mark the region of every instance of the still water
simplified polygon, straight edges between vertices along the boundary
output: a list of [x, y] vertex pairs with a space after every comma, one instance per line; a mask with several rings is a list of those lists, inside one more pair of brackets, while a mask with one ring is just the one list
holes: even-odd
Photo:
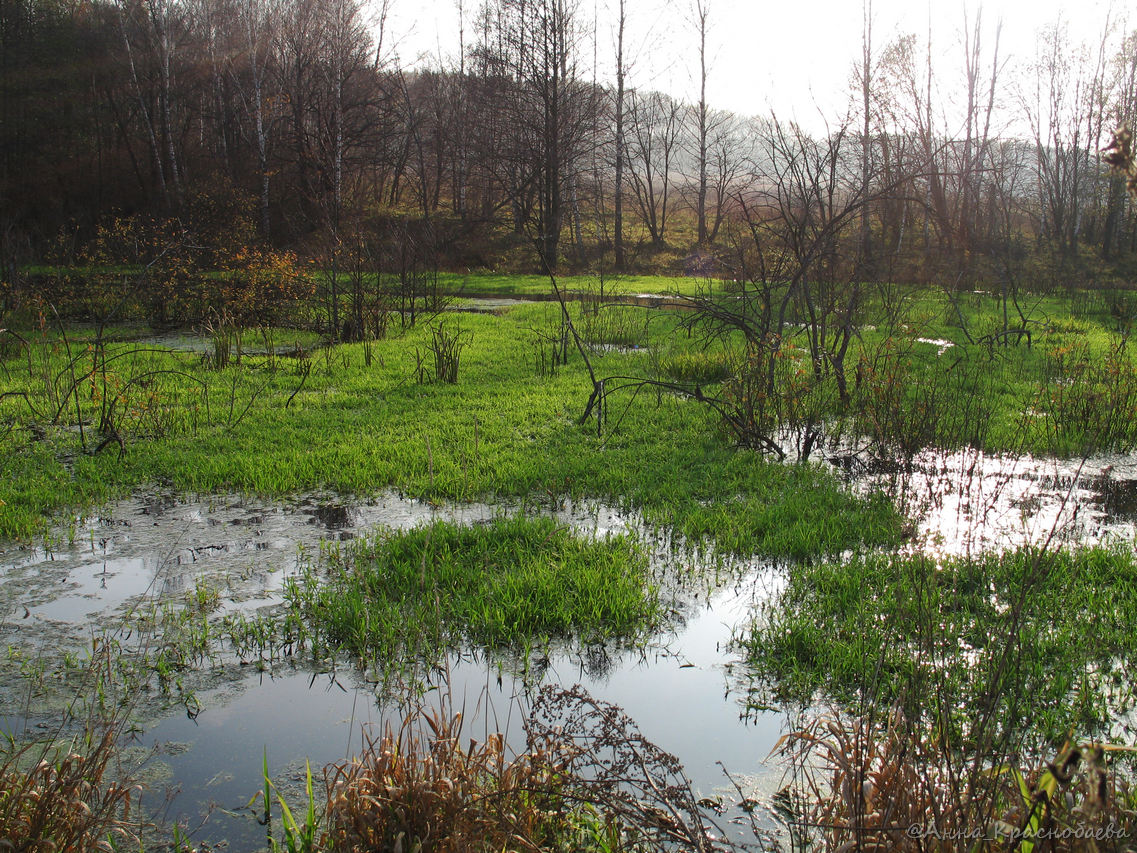
[[[787, 569], [755, 560], [722, 559], [646, 531], [637, 515], [594, 502], [539, 506], [471, 504], [440, 507], [388, 493], [364, 501], [317, 493], [275, 503], [229, 495], [201, 499], [147, 492], [55, 530], [47, 543], [34, 548], [0, 548], [0, 645], [30, 655], [83, 648], [100, 629], [124, 631], [139, 609], [156, 601], [182, 602], [201, 585], [220, 593], [217, 615], [279, 607], [284, 578], [329, 543], [345, 542], [377, 528], [400, 529], [437, 520], [476, 524], [516, 511], [552, 514], [584, 537], [630, 532], [646, 543], [657, 575], [674, 593], [672, 624], [644, 649], [564, 648], [531, 658], [528, 673], [469, 649], [451, 656], [426, 701], [444, 694], [455, 707], [465, 707], [464, 736], [482, 739], [488, 731], [505, 731], [513, 745], [523, 746], [521, 722], [529, 695], [541, 684], [583, 685], [597, 698], [623, 707], [650, 741], [679, 757], [700, 796], [735, 795], [721, 762], [750, 796], [765, 804], [781, 784], [781, 770], [769, 754], [788, 724], [786, 711], [745, 712], [727, 669], [732, 628], [744, 624], [753, 603], [776, 593]], [[199, 842], [227, 843], [230, 850], [256, 850], [265, 835], [246, 806], [262, 785], [261, 765], [266, 749], [273, 777], [294, 782], [302, 777], [306, 758], [316, 770], [359, 749], [363, 727], [399, 721], [401, 704], [378, 699], [374, 688], [349, 664], [326, 672], [289, 660], [264, 669], [230, 660], [201, 675], [194, 686], [200, 710], [191, 718], [180, 705], [149, 716], [135, 740], [153, 752], [154, 775], [143, 802], [192, 827]], [[1105, 458], [1074, 462], [964, 453], [924, 453], [905, 466], [865, 461], [843, 467], [854, 489], [884, 489], [915, 519], [911, 546], [949, 554], [1055, 539], [1066, 542], [1133, 541], [1137, 518], [1137, 459]], [[0, 695], [0, 727], [10, 731], [37, 724], [8, 680]]]

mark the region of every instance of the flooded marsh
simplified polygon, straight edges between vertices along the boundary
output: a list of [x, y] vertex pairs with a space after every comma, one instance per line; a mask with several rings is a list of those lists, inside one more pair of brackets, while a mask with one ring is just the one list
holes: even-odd
[[[139, 706], [138, 743], [157, 750], [150, 762], [167, 781], [147, 792], [152, 806], [190, 826], [206, 819], [197, 836], [251, 850], [264, 843], [264, 830], [243, 806], [259, 787], [259, 755], [267, 747], [272, 775], [283, 785], [302, 771], [301, 755], [319, 766], [353, 754], [363, 725], [380, 726], [405, 714], [407, 697], [376, 681], [378, 668], [354, 665], [348, 658], [279, 647], [280, 637], [267, 635], [239, 650], [231, 625], [248, 620], [281, 621], [287, 584], [367, 538], [446, 523], [482, 528], [522, 511], [595, 543], [613, 535], [630, 536], [644, 548], [667, 604], [666, 626], [647, 643], [549, 641], [494, 650], [459, 642], [416, 675], [474, 708], [465, 724], [480, 734], [505, 722], [520, 746], [523, 705], [541, 683], [582, 684], [594, 695], [624, 708], [653, 742], [679, 756], [698, 792], [729, 803], [738, 796], [717, 762], [745, 781], [747, 793], [770, 809], [782, 770], [769, 754], [792, 720], [776, 691], [759, 694], [739, 666], [746, 656], [738, 631], [786, 591], [786, 567], [759, 559], [748, 561], [690, 547], [632, 515], [596, 502], [543, 505], [435, 504], [389, 493], [366, 501], [316, 493], [281, 502], [229, 495], [195, 500], [151, 491], [74, 520], [34, 547], [9, 546], [0, 555], [3, 642], [7, 650], [0, 709], [10, 732], [52, 718], [50, 707], [31, 712], [24, 661], [49, 660], [64, 648], [80, 656], [95, 631], [123, 635], [148, 607], [202, 608], [216, 632], [210, 652], [185, 668], [178, 686], [155, 688]], [[919, 520], [915, 541], [943, 557], [1041, 542], [1054, 530], [1072, 541], [1133, 542], [1131, 461], [1112, 456], [1079, 464], [963, 453], [918, 459], [906, 468], [868, 463], [852, 480], [855, 488], [897, 490]], [[763, 825], [778, 826], [770, 811]]]
[[[422, 744], [456, 731], [478, 743], [446, 760], [516, 759], [480, 797], [507, 797], [513, 774], [546, 772], [545, 759], [585, 762], [559, 778], [580, 786], [640, 743], [666, 778], [685, 773], [662, 806], [681, 824], [734, 844], [786, 845], [795, 825], [792, 746], [830, 714], [838, 732], [867, 715], [881, 739], [883, 707], [911, 721], [898, 743], [932, 729], [961, 756], [982, 743], [986, 760], [1026, 765], [1059, 750], [1058, 732], [1128, 743], [1131, 696], [1125, 673], [1136, 652], [1123, 629], [1137, 613], [1133, 552], [1137, 526], [1137, 468], [1122, 427], [1111, 423], [1104, 451], [1074, 457], [1005, 451], [1079, 437], [1075, 398], [1041, 397], [1032, 382], [1057, 362], [1032, 350], [983, 354], [949, 328], [933, 328], [903, 344], [867, 326], [855, 397], [845, 404], [809, 383], [806, 348], [788, 345], [774, 369], [795, 391], [766, 413], [755, 377], [763, 356], [681, 335], [686, 321], [661, 308], [575, 306], [594, 366], [610, 377], [602, 424], [578, 422], [584, 355], [550, 358], [550, 341], [567, 341], [554, 307], [519, 299], [365, 343], [291, 342], [262, 329], [219, 359], [215, 341], [171, 334], [143, 353], [126, 341], [90, 344], [95, 366], [80, 384], [67, 379], [64, 343], [45, 334], [18, 369], [37, 395], [66, 402], [59, 424], [41, 424], [9, 396], [4, 525], [15, 538], [0, 548], [0, 724], [25, 744], [79, 736], [88, 717], [124, 708], [122, 758], [140, 781], [154, 849], [189, 831], [195, 845], [254, 851], [282, 842], [283, 824], [262, 825], [279, 797], [303, 811], [309, 766], [375, 791], [361, 768], [414, 726]], [[632, 780], [572, 793], [634, 824], [652, 819], [627, 793]], [[781, 462], [732, 441], [783, 419], [774, 435], [807, 459]], [[1076, 362], [1069, 387], [1088, 400], [1109, 380], [1123, 398], [1127, 373], [1097, 374]], [[561, 826], [601, 850], [594, 813], [571, 812]], [[462, 345], [461, 369], [431, 373], [440, 338]], [[550, 731], [586, 720], [579, 751], [548, 740]], [[537, 747], [534, 710], [552, 715]], [[411, 783], [430, 763], [394, 767]], [[731, 409], [729, 428], [706, 400]], [[961, 434], [989, 440], [958, 448]]]
[[[190, 609], [201, 589], [213, 590], [208, 619], [220, 626], [230, 617], [275, 617], [283, 610], [285, 582], [324, 553], [376, 532], [415, 529], [433, 521], [482, 526], [517, 508], [470, 505], [436, 506], [390, 494], [372, 501], [337, 502], [327, 495], [313, 495], [285, 503], [218, 497], [196, 502], [148, 493], [78, 521], [48, 546], [6, 550], [0, 581], [6, 616], [1, 626], [10, 668], [20, 661], [46, 655], [45, 642], [81, 654], [96, 626], [124, 633], [138, 611], [162, 603]], [[669, 588], [668, 628], [653, 640], [633, 647], [601, 641], [539, 643], [530, 650], [455, 647], [421, 674], [484, 712], [467, 720], [474, 730], [513, 716], [517, 736], [524, 697], [542, 683], [585, 684], [595, 695], [624, 707], [651, 738], [683, 757], [699, 789], [725, 795], [729, 786], [715, 762], [744, 751], [751, 759], [737, 771], [760, 776], [770, 794], [775, 776], [761, 771], [760, 760], [775, 742], [780, 722], [776, 714], [756, 730], [735, 700], [724, 699], [723, 655], [731, 627], [777, 578], [768, 566], [732, 564], [651, 536], [638, 519], [597, 503], [529, 510], [587, 540], [634, 534], [650, 552], [653, 570]], [[249, 815], [230, 814], [257, 789], [260, 751], [267, 745], [275, 773], [283, 772], [304, 754], [317, 765], [347, 756], [358, 743], [360, 723], [388, 721], [403, 711], [397, 690], [385, 689], [349, 660], [283, 653], [269, 648], [242, 656], [220, 637], [210, 655], [184, 674], [180, 685], [142, 704], [140, 743], [155, 746], [179, 793], [172, 808], [189, 823], [211, 814], [202, 838], [229, 838], [254, 848], [265, 836]], [[6, 672], [3, 715], [12, 731], [40, 722], [53, 712], [25, 714], [19, 672]]]

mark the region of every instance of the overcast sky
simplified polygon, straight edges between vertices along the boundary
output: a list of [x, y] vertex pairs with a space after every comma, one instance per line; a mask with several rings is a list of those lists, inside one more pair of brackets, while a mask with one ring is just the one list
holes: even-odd
[[[710, 10], [709, 52], [713, 55], [707, 96], [713, 105], [744, 115], [776, 113], [814, 125], [819, 110], [831, 121], [841, 113], [848, 99], [850, 71], [861, 55], [862, 0], [707, 0]], [[961, 39], [965, 18], [982, 10], [986, 49], [992, 49], [996, 23], [1003, 22], [999, 54], [1013, 64], [1033, 57], [1039, 29], [1061, 19], [1069, 26], [1071, 49], [1080, 41], [1098, 43], [1108, 17], [1125, 29], [1137, 26], [1137, 10], [1118, 0], [992, 0], [873, 0], [874, 46], [880, 48], [900, 34], [915, 33], [923, 40], [931, 28], [934, 64], [941, 79], [961, 72], [963, 51]], [[697, 57], [690, 15], [691, 0], [627, 0], [628, 52], [633, 61], [632, 84], [640, 88], [665, 91], [690, 100], [697, 92]], [[456, 58], [459, 44], [457, 0], [393, 0], [386, 43], [394, 45], [403, 64]], [[601, 79], [609, 77], [615, 40], [610, 9], [616, 0], [578, 0], [581, 17], [596, 20], [596, 63]], [[464, 0], [468, 22], [480, 0]], [[467, 24], [466, 39], [472, 41], [472, 24]]]

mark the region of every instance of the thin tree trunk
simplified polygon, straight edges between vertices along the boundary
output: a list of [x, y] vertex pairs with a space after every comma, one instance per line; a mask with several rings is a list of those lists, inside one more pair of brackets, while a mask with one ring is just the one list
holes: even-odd
[[623, 188], [625, 147], [624, 128], [625, 71], [624, 56], [625, 0], [619, 0], [617, 48], [617, 83], [615, 113], [615, 158], [614, 239], [615, 263], [617, 271], [623, 271], [625, 267], [625, 251], [623, 233]]

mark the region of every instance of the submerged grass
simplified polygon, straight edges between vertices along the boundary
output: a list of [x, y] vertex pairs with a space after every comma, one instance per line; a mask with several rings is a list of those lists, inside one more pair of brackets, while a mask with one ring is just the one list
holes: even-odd
[[[531, 330], [550, 314], [546, 304], [462, 319], [471, 336], [457, 384], [417, 384], [415, 354], [429, 344], [429, 328], [413, 328], [394, 338], [278, 357], [273, 349], [208, 363], [196, 352], [130, 352], [123, 343], [104, 361], [90, 340], [44, 333], [29, 346], [5, 349], [0, 406], [0, 537], [28, 536], [61, 506], [84, 506], [154, 480], [181, 491], [235, 490], [279, 494], [315, 488], [367, 493], [388, 486], [432, 502], [505, 497], [554, 505], [567, 498], [596, 497], [638, 508], [649, 523], [724, 550], [794, 558], [787, 586], [735, 639], [756, 684], [751, 703], [829, 698], [847, 708], [897, 708], [939, 748], [990, 760], [993, 741], [1058, 745], [1069, 731], [1133, 736], [1121, 713], [1134, 703], [1126, 672], [1137, 652], [1129, 627], [1137, 616], [1137, 571], [1132, 553], [1097, 548], [1055, 553], [1032, 550], [940, 561], [926, 555], [862, 554], [864, 547], [897, 545], [902, 520], [883, 496], [857, 497], [819, 467], [777, 464], [730, 446], [715, 415], [700, 404], [654, 389], [611, 397], [604, 431], [576, 423], [589, 385], [577, 352], [555, 371], [534, 371]], [[324, 652], [344, 650], [383, 670], [469, 643], [499, 649], [562, 636], [586, 642], [639, 639], [660, 623], [661, 609], [644, 556], [630, 540], [581, 541], [553, 522], [519, 517], [471, 527], [442, 524], [368, 540], [332, 564], [330, 576], [304, 571], [287, 587], [289, 611], [283, 619], [231, 617], [211, 623], [215, 592], [200, 586], [189, 596], [178, 640], [157, 650], [151, 665], [167, 690], [224, 635], [243, 659], [310, 642]], [[931, 443], [1068, 452], [1137, 443], [1137, 375], [1128, 338], [1083, 315], [1055, 321], [1060, 302], [1042, 304], [1029, 344], [978, 343], [992, 306], [979, 297], [952, 314], [863, 334], [849, 416], [861, 434], [910, 452]], [[380, 804], [390, 845], [434, 839], [439, 819], [474, 820], [454, 837], [502, 831], [506, 848], [523, 806], [542, 834], [584, 823], [610, 831], [597, 814], [578, 810], [541, 824], [558, 803], [512, 800], [481, 764], [507, 769], [497, 742], [450, 753], [439, 774], [396, 765], [407, 745], [390, 733], [369, 746], [375, 768], [343, 770], [342, 781], [363, 784], [353, 809]], [[671, 314], [640, 323], [637, 309], [619, 308], [590, 327], [595, 343], [645, 342], [664, 354], [650, 362], [657, 376], [714, 387], [736, 367], [722, 343], [684, 340]], [[643, 374], [644, 356], [598, 347], [593, 355], [603, 375]], [[878, 712], [866, 738], [870, 755], [887, 760], [893, 737]], [[836, 761], [850, 753], [838, 723], [832, 747], [818, 735], [811, 743]], [[906, 788], [936, 780], [936, 771], [900, 769]], [[502, 280], [501, 288], [547, 288], [547, 282]], [[497, 797], [509, 811], [503, 816], [476, 810]], [[925, 298], [912, 312], [942, 313], [942, 304]], [[456, 768], [470, 768], [470, 789], [454, 782]], [[1032, 819], [1020, 802], [1000, 813]], [[415, 784], [403, 789], [389, 785], [399, 772]], [[817, 557], [856, 550], [841, 564]], [[440, 735], [418, 758], [432, 761]], [[364, 827], [381, 825], [369, 812]]]
[[[549, 276], [537, 274], [504, 274], [479, 272], [463, 274], [441, 273], [438, 278], [440, 288], [449, 293], [520, 297], [531, 296], [548, 297], [550, 293]], [[694, 277], [681, 277], [657, 275], [623, 275], [609, 277], [604, 283], [605, 292], [619, 294], [647, 294], [694, 293], [697, 287], [706, 285], [705, 279]], [[590, 275], [558, 276], [559, 285], [570, 294], [583, 292], [598, 293], [600, 285], [598, 277]]]
[[[548, 305], [523, 305], [501, 316], [470, 315], [462, 320], [470, 335], [459, 384], [417, 385], [415, 353], [430, 344], [429, 329], [415, 327], [398, 338], [326, 348], [295, 359], [250, 355], [221, 369], [207, 369], [196, 352], [129, 352], [133, 344], [119, 343], [108, 349], [107, 366], [71, 388], [68, 354], [85, 345], [79, 335], [67, 345], [58, 333], [25, 334], [29, 347], [17, 346], [3, 362], [6, 394], [0, 408], [0, 537], [24, 538], [43, 528], [49, 513], [119, 496], [139, 484], [155, 481], [184, 492], [232, 490], [276, 495], [322, 487], [349, 493], [371, 493], [386, 486], [429, 500], [593, 497], [641, 509], [649, 519], [726, 549], [795, 558], [896, 542], [901, 523], [885, 502], [855, 499], [832, 477], [801, 467], [789, 468], [732, 447], [713, 411], [654, 389], [609, 395], [607, 429], [597, 438], [594, 424], [576, 424], [590, 385], [577, 353], [551, 376], [533, 370], [532, 331], [551, 311]], [[1137, 438], [1137, 375], [1131, 345], [1100, 321], [1084, 318], [1059, 319], [1062, 303], [1048, 304], [1029, 346], [969, 345], [960, 329], [917, 317], [935, 306], [917, 300], [903, 329], [864, 332], [847, 422], [883, 445], [914, 450], [929, 444], [1068, 453], [1095, 447], [1130, 447]], [[733, 364], [724, 350], [676, 334], [678, 318], [666, 312], [643, 312], [654, 319], [642, 326], [629, 307], [609, 316], [627, 316], [648, 345], [661, 352], [653, 368], [666, 378], [701, 385], [709, 396]], [[592, 353], [600, 375], [650, 375], [653, 364], [641, 354], [607, 350]], [[83, 353], [74, 370], [90, 372], [94, 354]], [[109, 445], [99, 429], [103, 411], [109, 415]]]
[[309, 571], [290, 581], [285, 591], [290, 607], [310, 629], [319, 643], [380, 664], [425, 656], [432, 659], [447, 647], [466, 641], [489, 647], [521, 646], [545, 639], [573, 637], [585, 642], [643, 637], [661, 621], [657, 590], [651, 585], [646, 558], [626, 536], [584, 541], [551, 519], [517, 517], [485, 525], [463, 526], [442, 522], [365, 541], [334, 567], [325, 582]]

